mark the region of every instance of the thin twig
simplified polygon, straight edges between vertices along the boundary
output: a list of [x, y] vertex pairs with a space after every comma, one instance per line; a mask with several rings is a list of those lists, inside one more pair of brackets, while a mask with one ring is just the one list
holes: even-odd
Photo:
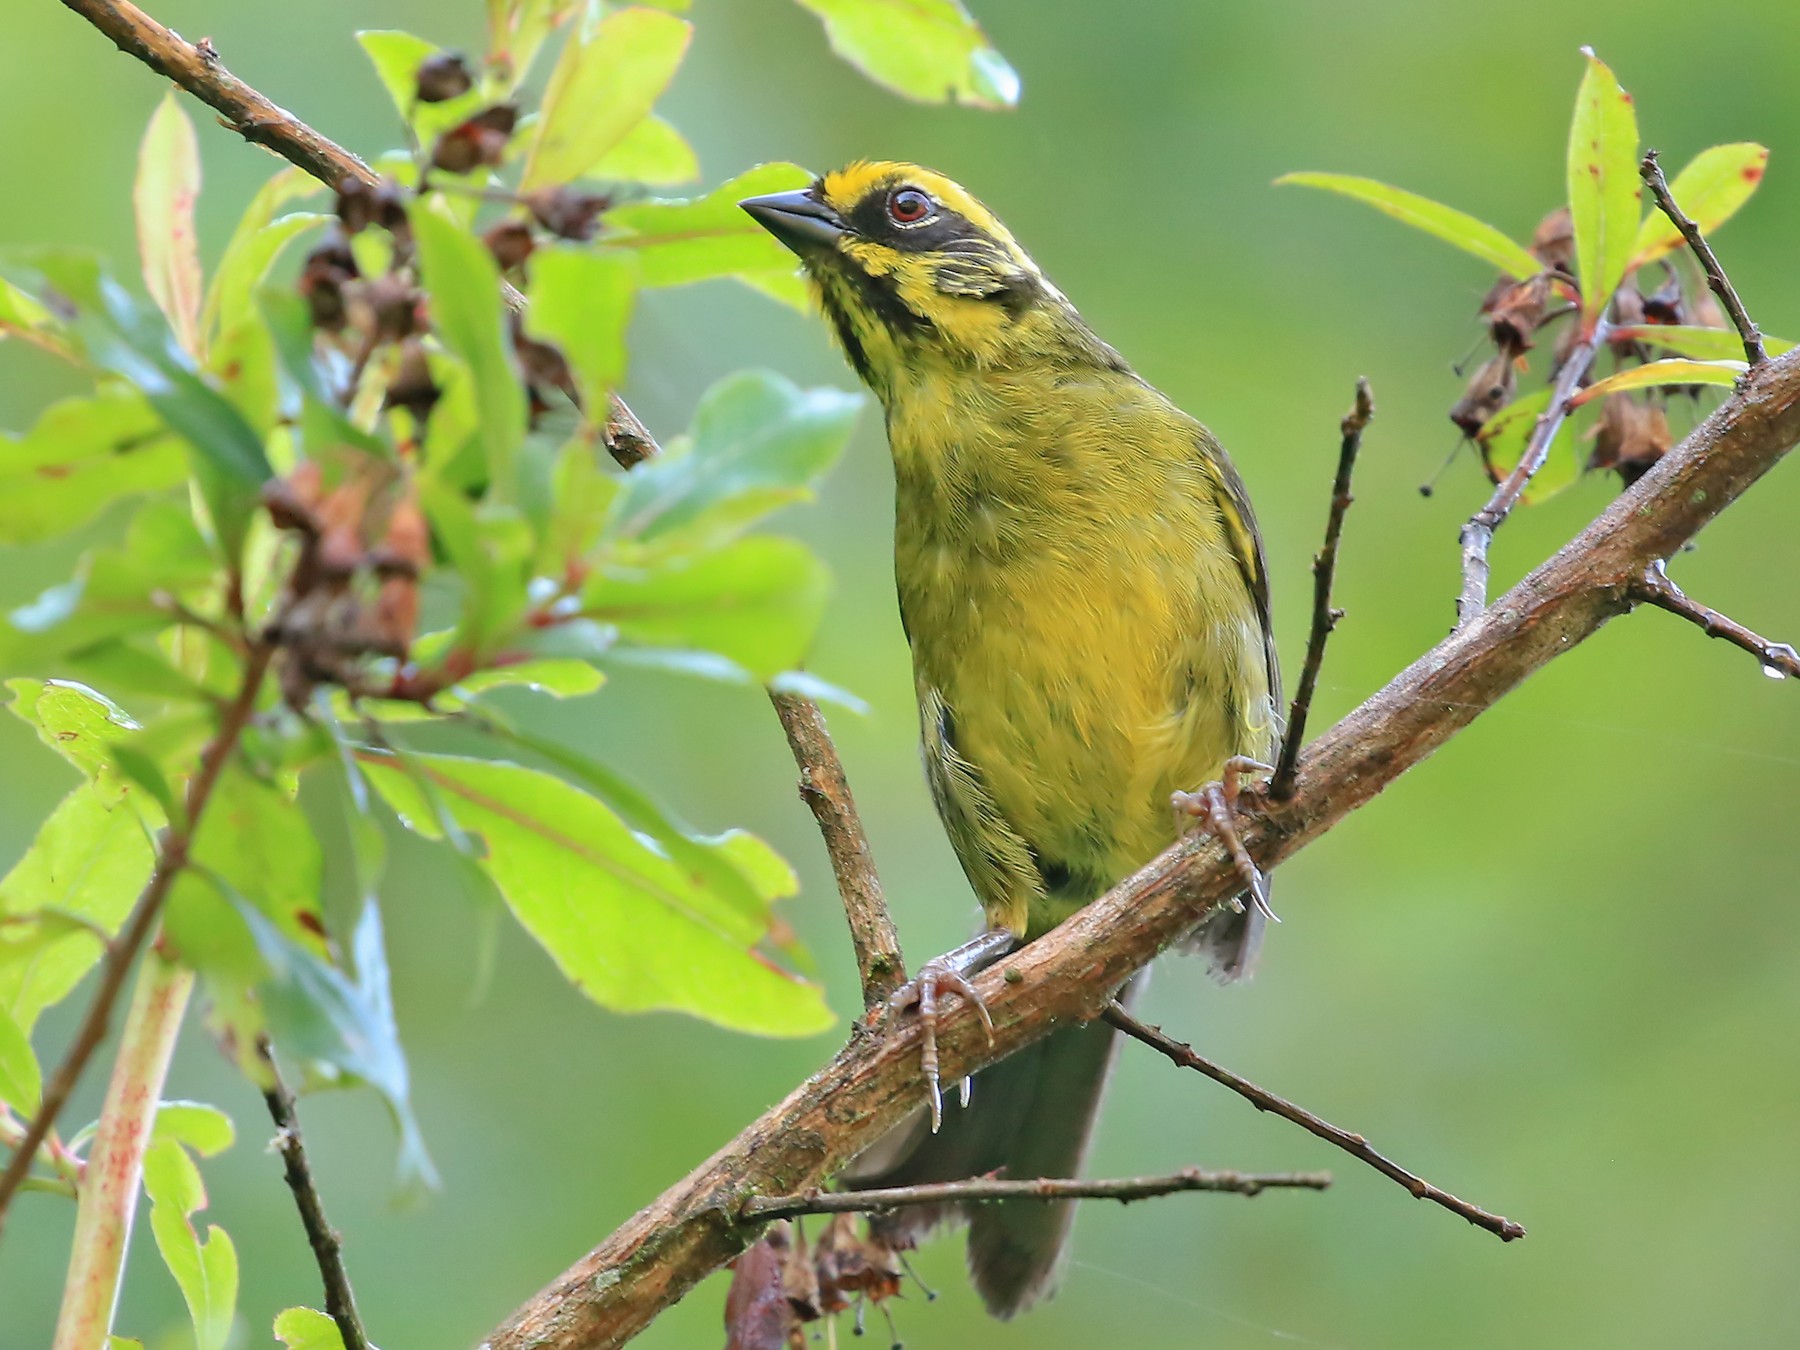
[[1248, 1173], [1187, 1168], [1169, 1175], [1099, 1180], [1047, 1179], [1010, 1180], [987, 1176], [960, 1181], [845, 1192], [810, 1191], [796, 1196], [750, 1196], [739, 1209], [740, 1220], [761, 1222], [810, 1214], [884, 1211], [907, 1206], [1028, 1199], [1051, 1200], [1108, 1199], [1124, 1203], [1182, 1192], [1222, 1192], [1253, 1196], [1272, 1188], [1326, 1190], [1332, 1183], [1331, 1173]]
[[1792, 645], [1772, 642], [1732, 619], [1690, 598], [1666, 574], [1661, 562], [1651, 565], [1640, 581], [1631, 588], [1633, 598], [1675, 614], [1698, 626], [1709, 637], [1722, 639], [1755, 656], [1767, 673], [1777, 677], [1800, 676], [1800, 655]]
[[1553, 382], [1549, 403], [1538, 419], [1520, 461], [1494, 491], [1488, 502], [1464, 526], [1460, 536], [1462, 555], [1462, 585], [1457, 604], [1457, 629], [1464, 627], [1484, 612], [1490, 571], [1488, 553], [1495, 532], [1506, 519], [1548, 457], [1549, 449], [1567, 414], [1569, 401], [1581, 384], [1611, 329], [1605, 317], [1598, 317], [1592, 332], [1574, 344]]
[[1292, 797], [1299, 755], [1327, 641], [1344, 612], [1331, 606], [1333, 583], [1344, 518], [1353, 500], [1351, 493], [1352, 476], [1363, 433], [1375, 413], [1368, 379], [1359, 377], [1352, 409], [1342, 418], [1340, 450], [1323, 544], [1313, 563], [1314, 590], [1312, 623], [1304, 663], [1292, 703], [1276, 767], [1269, 784], [1268, 795], [1278, 802]]
[[310, 1169], [293, 1095], [281, 1077], [265, 1036], [258, 1041], [257, 1052], [271, 1084], [262, 1093], [277, 1132], [274, 1142], [284, 1161], [286, 1181], [292, 1191], [323, 1282], [326, 1312], [336, 1324], [345, 1350], [371, 1350], [357, 1311], [352, 1286], [344, 1263], [340, 1236], [328, 1221]]
[[238, 695], [226, 711], [215, 736], [203, 752], [198, 769], [188, 786], [181, 820], [171, 821], [161, 836], [155, 866], [129, 918], [105, 952], [98, 989], [65, 1056], [44, 1087], [40, 1107], [0, 1179], [0, 1223], [4, 1220], [7, 1205], [32, 1164], [33, 1158], [77, 1084], [91, 1056], [107, 1035], [113, 1007], [134, 959], [155, 926], [170, 888], [185, 866], [198, 824], [220, 774], [253, 710], [275, 649], [260, 640], [251, 648]]
[[1187, 1044], [1174, 1040], [1160, 1029], [1141, 1022], [1114, 1001], [1100, 1015], [1112, 1026], [1162, 1053], [1178, 1066], [1192, 1069], [1237, 1092], [1261, 1111], [1274, 1113], [1343, 1150], [1405, 1187], [1416, 1198], [1429, 1199], [1508, 1242], [1525, 1236], [1526, 1229], [1514, 1221], [1479, 1208], [1435, 1186], [1378, 1153], [1362, 1135], [1343, 1130], [1298, 1105], [1276, 1095], [1200, 1056]]
[[1759, 328], [1749, 316], [1737, 292], [1697, 224], [1687, 216], [1673, 198], [1660, 167], [1657, 150], [1646, 150], [1640, 165], [1640, 175], [1650, 190], [1658, 206], [1684, 238], [1700, 263], [1708, 285], [1732, 321], [1742, 340], [1748, 365], [1754, 367], [1765, 361], [1767, 356]]
[[[348, 179], [375, 186], [381, 179], [361, 158], [324, 136], [230, 73], [224, 66], [211, 43], [193, 44], [125, 0], [63, 0], [64, 4], [106, 35], [123, 51], [174, 82], [221, 114], [221, 124], [288, 160], [335, 191]], [[656, 451], [655, 442], [627, 405], [614, 394], [601, 428], [607, 451], [627, 469]], [[503, 290], [518, 294], [503, 282]]]
[[906, 979], [906, 968], [900, 945], [845, 774], [820, 708], [809, 698], [771, 690], [770, 695], [800, 772], [799, 793], [814, 815], [828, 853], [846, 915], [867, 1011], [882, 1007]]

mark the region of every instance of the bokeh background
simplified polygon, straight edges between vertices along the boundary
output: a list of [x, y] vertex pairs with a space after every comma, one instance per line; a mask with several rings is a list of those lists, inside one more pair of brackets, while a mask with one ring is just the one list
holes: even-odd
[[[1236, 1068], [1356, 1129], [1444, 1186], [1526, 1222], [1530, 1238], [1505, 1247], [1222, 1091], [1128, 1047], [1092, 1165], [1098, 1173], [1149, 1172], [1189, 1164], [1337, 1170], [1328, 1194], [1184, 1198], [1084, 1212], [1065, 1289], [1050, 1306], [1008, 1327], [986, 1322], [961, 1280], [959, 1243], [939, 1241], [920, 1264], [942, 1298], [895, 1306], [912, 1346], [1774, 1346], [1800, 1338], [1800, 905], [1795, 905], [1800, 689], [1763, 678], [1748, 658], [1650, 611], [1619, 623], [1536, 679], [1278, 876], [1279, 927], [1253, 985], [1225, 991], [1173, 960], [1154, 982], [1149, 1012]], [[1563, 143], [1584, 41], [1613, 63], [1671, 168], [1713, 142], [1758, 138], [1774, 149], [1766, 186], [1718, 241], [1747, 301], [1769, 331], [1800, 337], [1800, 8], [1785, 0], [1696, 8], [1685, 0], [1516, 0], [1511, 4], [974, 0], [980, 18], [1025, 79], [1019, 110], [1001, 115], [902, 104], [831, 58], [812, 18], [782, 0], [696, 0], [697, 43], [667, 105], [715, 182], [760, 159], [914, 158], [964, 179], [999, 211], [1104, 336], [1224, 438], [1252, 487], [1268, 538], [1282, 648], [1296, 666], [1339, 417], [1359, 373], [1378, 393], [1340, 576], [1347, 619], [1329, 655], [1319, 715], [1340, 715], [1448, 628], [1458, 525], [1484, 490], [1466, 455], [1428, 501], [1415, 490], [1451, 449], [1452, 361], [1475, 339], [1482, 266], [1352, 204], [1269, 182], [1291, 168], [1362, 172], [1420, 190], [1523, 234], [1561, 197]], [[305, 1124], [372, 1335], [389, 1350], [466, 1344], [823, 1061], [837, 1041], [761, 1042], [667, 1015], [625, 1019], [585, 1004], [520, 932], [500, 930], [491, 981], [478, 980], [485, 921], [412, 841], [399, 841], [388, 908], [399, 1016], [444, 1192], [414, 1211], [391, 1205], [392, 1133], [372, 1093], [307, 1098]], [[964, 937], [973, 903], [931, 811], [916, 763], [910, 681], [889, 578], [890, 476], [877, 418], [868, 416], [820, 502], [781, 522], [831, 558], [838, 586], [813, 665], [873, 706], [832, 718], [914, 961]], [[625, 673], [592, 700], [531, 713], [569, 739], [626, 766], [694, 821], [757, 830], [800, 866], [805, 890], [790, 907], [845, 1018], [858, 1004], [837, 902], [773, 715], [757, 692]], [[0, 49], [0, 244], [67, 240], [101, 247], [131, 269], [131, 165], [159, 82], [51, 0], [14, 0]], [[210, 34], [232, 69], [358, 151], [385, 149], [398, 131], [351, 31], [391, 26], [478, 48], [476, 0], [162, 0], [155, 12], [188, 35]], [[650, 297], [642, 309], [629, 394], [653, 427], [678, 429], [707, 382], [745, 364], [848, 387], [821, 324], [722, 284]], [[243, 1258], [241, 1344], [267, 1346], [272, 1313], [319, 1294], [255, 1095], [191, 1031], [170, 1092], [220, 1102], [241, 1120], [238, 1146], [206, 1168], [213, 1208]], [[1800, 633], [1800, 478], [1785, 464], [1675, 567], [1689, 590], [1777, 637]], [[66, 1201], [25, 1195], [0, 1250], [0, 1346], [47, 1345], [72, 1215]], [[0, 718], [0, 864], [16, 856], [70, 776], [14, 719]], [[210, 258], [272, 159], [203, 123], [202, 237]], [[1596, 479], [1514, 519], [1496, 548], [1505, 581], [1571, 534], [1613, 491]], [[187, 1320], [141, 1226], [119, 1330], [177, 1347]], [[17, 344], [0, 349], [0, 425], [21, 427], [68, 377]], [[723, 1279], [713, 1279], [642, 1338], [652, 1348], [719, 1345]], [[0, 557], [0, 603], [13, 604], [67, 573], [67, 548]]]

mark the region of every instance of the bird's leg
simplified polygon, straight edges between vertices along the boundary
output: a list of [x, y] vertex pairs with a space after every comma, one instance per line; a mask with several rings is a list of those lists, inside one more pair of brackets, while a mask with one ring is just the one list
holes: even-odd
[[[921, 1065], [926, 1082], [933, 1134], [941, 1126], [942, 1106], [936, 1038], [940, 994], [949, 991], [960, 995], [974, 1006], [992, 1042], [993, 1027], [988, 1008], [969, 978], [1016, 949], [1019, 940], [1007, 930], [988, 930], [949, 952], [925, 962], [916, 976], [892, 995], [887, 1008], [895, 1014], [916, 1006], [922, 1029]], [[966, 1078], [963, 1091], [965, 1106], [969, 1097]]]
[[[1241, 775], [1247, 773], [1274, 772], [1271, 766], [1245, 756], [1233, 756], [1224, 762], [1220, 780], [1205, 785], [1193, 792], [1176, 791], [1171, 803], [1178, 815], [1193, 820], [1204, 820], [1210, 833], [1226, 847], [1256, 906], [1269, 920], [1280, 922], [1270, 907], [1265, 879], [1243, 845], [1237, 827]], [[1241, 901], [1234, 900], [1234, 904], [1241, 910]]]

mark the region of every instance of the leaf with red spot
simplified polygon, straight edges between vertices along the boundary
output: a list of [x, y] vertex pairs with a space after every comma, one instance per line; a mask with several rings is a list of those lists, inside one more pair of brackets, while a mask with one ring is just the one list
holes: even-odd
[[[1745, 142], [1715, 146], [1698, 154], [1670, 183], [1671, 197], [1704, 234], [1709, 234], [1734, 215], [1762, 183], [1770, 151], [1760, 144]], [[1639, 267], [1663, 257], [1684, 243], [1677, 227], [1658, 209], [1652, 209], [1639, 227], [1632, 250], [1630, 267]]]
[[1641, 187], [1638, 171], [1638, 133], [1634, 104], [1609, 67], [1588, 48], [1583, 49], [1588, 65], [1578, 92], [1568, 149], [1567, 178], [1584, 325], [1591, 327], [1607, 306], [1628, 269], [1639, 226]]

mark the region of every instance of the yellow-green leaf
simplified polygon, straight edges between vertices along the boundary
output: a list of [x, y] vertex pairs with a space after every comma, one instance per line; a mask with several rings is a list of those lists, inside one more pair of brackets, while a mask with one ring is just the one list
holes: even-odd
[[878, 83], [906, 97], [930, 103], [954, 102], [984, 108], [1007, 108], [1016, 105], [1020, 91], [1019, 75], [992, 45], [959, 0], [797, 0], [823, 21], [832, 50]]
[[1605, 308], [1628, 269], [1640, 221], [1641, 184], [1638, 172], [1638, 133], [1634, 105], [1610, 69], [1588, 48], [1582, 49], [1588, 64], [1578, 91], [1568, 148], [1567, 183], [1584, 323], [1591, 326]]
[[153, 1203], [150, 1224], [160, 1253], [179, 1286], [190, 1311], [197, 1350], [224, 1350], [236, 1308], [238, 1285], [238, 1263], [232, 1241], [222, 1228], [211, 1224], [203, 1241], [190, 1219], [192, 1214], [208, 1205], [199, 1171], [183, 1146], [171, 1137], [152, 1140], [144, 1159], [144, 1186]]
[[[1742, 337], [1733, 329], [1686, 325], [1645, 324], [1614, 327], [1610, 335], [1614, 341], [1634, 341], [1663, 348], [1680, 356], [1706, 361], [1740, 359], [1744, 351]], [[1770, 356], [1781, 355], [1794, 348], [1794, 342], [1764, 334], [1762, 338], [1766, 354]]]
[[141, 144], [134, 200], [142, 272], [147, 289], [168, 318], [183, 349], [193, 354], [198, 351], [198, 322], [203, 291], [194, 220], [194, 207], [200, 188], [200, 161], [193, 125], [171, 89], [153, 115]]
[[608, 14], [590, 32], [572, 34], [550, 79], [521, 183], [524, 190], [565, 183], [588, 173], [647, 117], [679, 66], [691, 36], [691, 25], [662, 11], [636, 6]]
[[0, 1100], [24, 1117], [31, 1117], [37, 1111], [41, 1088], [40, 1069], [25, 1031], [4, 1007], [0, 1005]]
[[278, 1314], [273, 1323], [273, 1334], [289, 1350], [344, 1350], [341, 1333], [334, 1320], [326, 1314], [307, 1307], [292, 1307]]
[[1474, 255], [1515, 279], [1524, 280], [1544, 269], [1530, 251], [1490, 225], [1463, 212], [1418, 195], [1372, 179], [1335, 173], [1299, 172], [1278, 177], [1274, 184], [1311, 186], [1351, 197]]
[[833, 1020], [818, 987], [776, 968], [756, 948], [767, 932], [768, 916], [751, 914], [641, 837], [602, 802], [561, 779], [513, 764], [440, 755], [413, 754], [410, 773], [389, 757], [366, 751], [358, 756], [372, 782], [411, 829], [434, 838], [443, 834], [442, 810], [486, 844], [480, 866], [491, 876], [520, 922], [544, 946], [570, 981], [595, 1001], [623, 1011], [675, 1008], [732, 1028], [765, 1035], [805, 1036], [828, 1028]]
[[[1670, 194], [1682, 211], [1707, 235], [1731, 217], [1758, 188], [1765, 172], [1770, 150], [1756, 143], [1733, 143], [1708, 148], [1693, 159], [1670, 184]], [[1638, 267], [1661, 258], [1684, 243], [1679, 232], [1662, 211], [1653, 206], [1640, 225], [1633, 246], [1630, 267]]]
[[793, 256], [736, 205], [744, 197], [804, 186], [813, 176], [796, 165], [778, 162], [757, 166], [703, 196], [685, 200], [645, 201], [618, 206], [606, 215], [604, 243], [636, 252], [641, 264], [640, 280], [645, 287], [673, 286], [716, 277], [735, 276], [753, 284], [772, 274], [792, 278], [796, 270]]
[[636, 257], [619, 251], [557, 247], [538, 249], [531, 261], [530, 304], [525, 313], [525, 326], [531, 335], [554, 342], [566, 357], [580, 392], [584, 410], [590, 423], [605, 420], [608, 393], [623, 381], [627, 357], [625, 330], [632, 313], [638, 266]]
[[1680, 385], [1705, 384], [1732, 387], [1748, 368], [1746, 362], [1739, 360], [1708, 361], [1685, 359], [1669, 359], [1649, 363], [1622, 371], [1594, 382], [1571, 398], [1570, 407], [1578, 407], [1604, 395], [1636, 389]]
[[659, 187], [679, 185], [699, 179], [700, 171], [696, 153], [679, 131], [665, 120], [653, 114], [640, 121], [586, 171], [586, 176], [603, 180], [636, 183]]

